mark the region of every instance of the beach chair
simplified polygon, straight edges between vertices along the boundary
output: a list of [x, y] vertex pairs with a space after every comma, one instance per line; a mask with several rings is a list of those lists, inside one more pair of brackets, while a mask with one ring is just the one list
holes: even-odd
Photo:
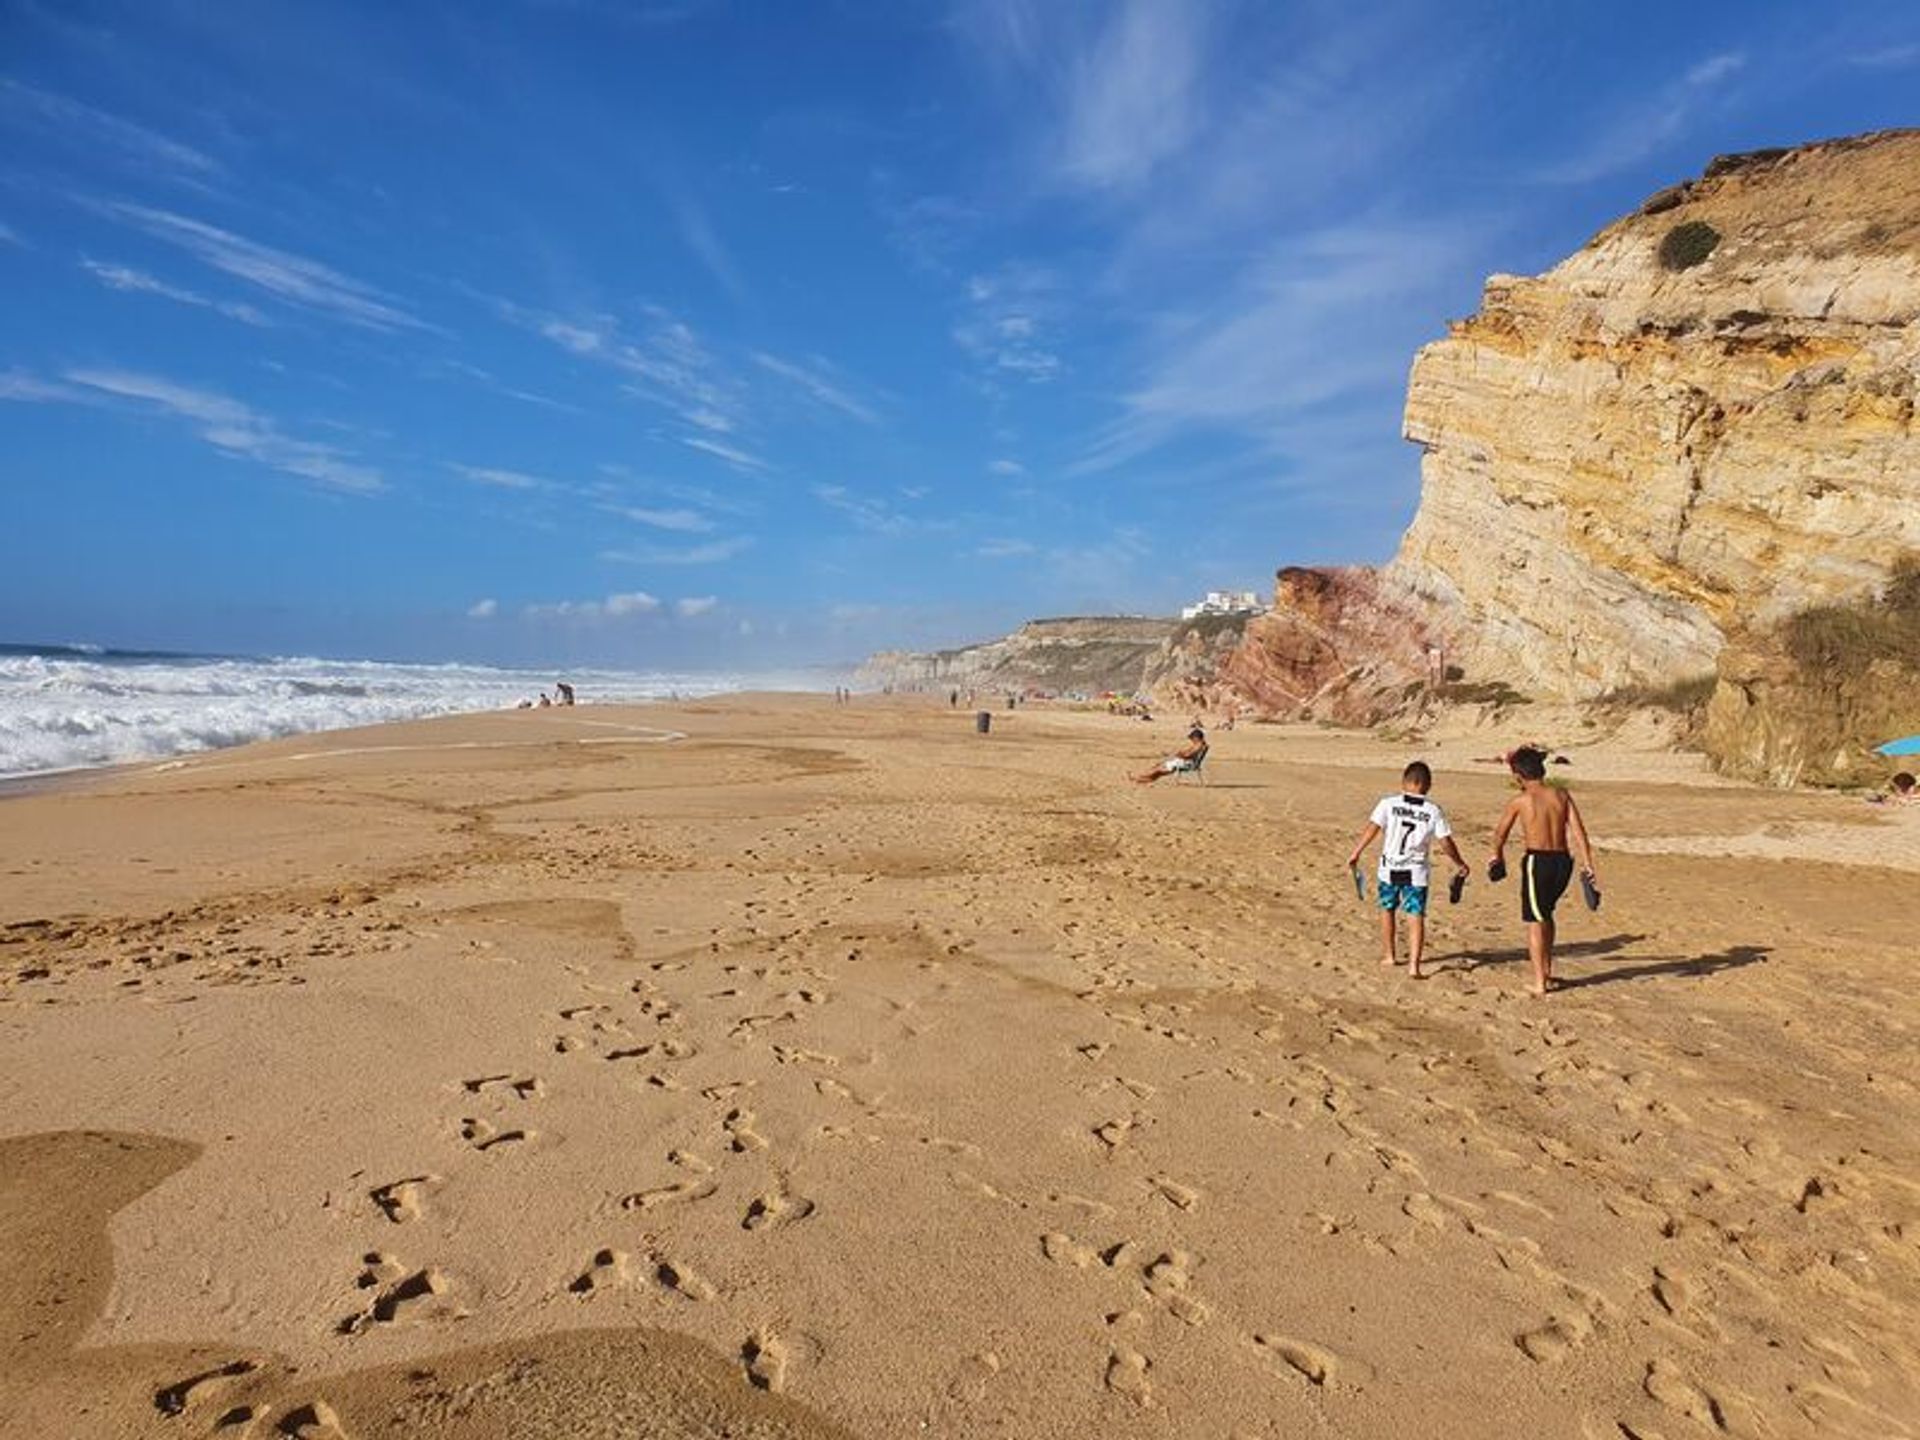
[[1210, 746], [1203, 748], [1192, 760], [1184, 764], [1173, 773], [1177, 784], [1193, 778], [1203, 785], [1208, 784], [1204, 771], [1204, 766], [1210, 752]]

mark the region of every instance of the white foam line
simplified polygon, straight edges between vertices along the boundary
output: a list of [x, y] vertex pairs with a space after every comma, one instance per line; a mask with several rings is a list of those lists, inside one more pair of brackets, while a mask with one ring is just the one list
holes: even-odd
[[647, 733], [605, 737], [587, 737], [576, 740], [555, 742], [552, 738], [489, 742], [470, 741], [429, 744], [340, 747], [317, 751], [203, 763], [198, 757], [171, 761], [154, 766], [152, 774], [191, 769], [200, 771], [331, 758], [352, 755], [519, 748], [568, 743], [584, 745], [635, 744], [658, 744], [688, 739], [686, 732], [620, 725], [613, 722], [578, 722]]

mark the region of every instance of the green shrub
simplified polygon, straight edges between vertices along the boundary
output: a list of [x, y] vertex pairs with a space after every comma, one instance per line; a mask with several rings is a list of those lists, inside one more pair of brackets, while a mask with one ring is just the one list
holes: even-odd
[[1896, 563], [1880, 600], [1853, 605], [1822, 606], [1802, 612], [1788, 620], [1783, 631], [1787, 651], [1803, 668], [1821, 673], [1855, 673], [1881, 658], [1908, 658], [1920, 653], [1920, 557], [1909, 556]]
[[1698, 265], [1705, 261], [1718, 246], [1722, 236], [1706, 221], [1692, 220], [1676, 225], [1667, 231], [1658, 248], [1658, 256], [1661, 266], [1670, 271], [1682, 271]]
[[1701, 708], [1710, 700], [1717, 684], [1717, 674], [1707, 673], [1658, 686], [1638, 685], [1619, 687], [1598, 697], [1597, 703], [1603, 707], [1627, 709], [1658, 709], [1687, 715]]

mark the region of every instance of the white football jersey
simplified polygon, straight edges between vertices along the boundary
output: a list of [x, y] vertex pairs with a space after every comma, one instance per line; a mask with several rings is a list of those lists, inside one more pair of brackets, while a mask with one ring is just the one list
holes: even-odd
[[1386, 884], [1394, 871], [1409, 872], [1411, 885], [1422, 887], [1430, 885], [1430, 846], [1435, 839], [1450, 837], [1452, 833], [1443, 809], [1428, 798], [1401, 793], [1382, 797], [1369, 819], [1382, 830], [1379, 879]]

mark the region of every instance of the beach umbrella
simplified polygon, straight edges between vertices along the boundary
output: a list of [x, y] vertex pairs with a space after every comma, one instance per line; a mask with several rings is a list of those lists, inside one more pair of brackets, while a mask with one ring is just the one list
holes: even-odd
[[1920, 733], [1888, 742], [1878, 747], [1876, 753], [1889, 756], [1920, 755]]

